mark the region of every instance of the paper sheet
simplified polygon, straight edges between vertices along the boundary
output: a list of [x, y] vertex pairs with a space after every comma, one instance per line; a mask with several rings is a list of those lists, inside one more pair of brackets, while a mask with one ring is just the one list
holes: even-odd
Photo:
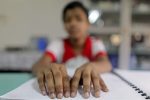
[[149, 95], [150, 95], [150, 71], [134, 71], [130, 70], [132, 71], [124, 70], [116, 70], [117, 74], [118, 73], [129, 81], [134, 84], [139, 88], [141, 89]]
[[[100, 98], [96, 98], [91, 95], [90, 96], [89, 100], [120, 100], [144, 100], [144, 98], [142, 97], [137, 93], [130, 87], [125, 83], [122, 81], [116, 76], [110, 73], [105, 73], [107, 74], [103, 74], [102, 77], [104, 80], [109, 89], [109, 93], [108, 91], [107, 93], [101, 92], [100, 96], [101, 94]], [[47, 96], [44, 96], [41, 94], [39, 89], [38, 86], [37, 80], [35, 78], [33, 79], [32, 79], [22, 85], [14, 90], [0, 97], [12, 99], [16, 99], [31, 100], [49, 100], [51, 99]], [[65, 100], [79, 100], [84, 99], [81, 94], [82, 94], [82, 90], [80, 89], [79, 89], [76, 97], [74, 98], [62, 98]], [[73, 73], [72, 71], [68, 71], [71, 72], [69, 73], [73, 75]]]

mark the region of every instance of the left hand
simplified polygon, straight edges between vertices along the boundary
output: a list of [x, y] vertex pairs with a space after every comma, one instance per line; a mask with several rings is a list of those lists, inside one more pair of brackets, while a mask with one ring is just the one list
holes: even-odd
[[94, 91], [94, 95], [95, 97], [99, 97], [100, 96], [100, 92], [101, 90], [105, 92], [109, 91], [108, 90], [108, 89], [104, 82], [102, 78], [100, 77], [99, 72], [98, 72], [96, 67], [100, 67], [99, 66], [95, 66], [95, 64], [91, 62], [92, 63], [87, 63], [83, 65], [76, 70], [74, 75], [71, 81], [71, 97], [75, 97], [77, 93], [77, 91], [79, 84], [80, 80], [83, 79], [83, 97], [85, 98], [89, 98], [90, 94], [91, 82], [93, 85]]

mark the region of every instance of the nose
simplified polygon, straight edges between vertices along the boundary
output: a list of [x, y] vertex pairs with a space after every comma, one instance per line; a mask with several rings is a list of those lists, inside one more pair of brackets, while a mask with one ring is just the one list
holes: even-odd
[[76, 20], [72, 19], [70, 22], [70, 26], [73, 26], [71, 27], [76, 26], [77, 22]]

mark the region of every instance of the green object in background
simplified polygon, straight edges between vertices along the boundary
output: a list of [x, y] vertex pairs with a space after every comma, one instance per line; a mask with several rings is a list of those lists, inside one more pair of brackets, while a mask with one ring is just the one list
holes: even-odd
[[32, 74], [30, 73], [0, 73], [0, 96], [3, 95], [8, 92], [18, 87], [25, 82], [31, 79], [32, 78], [33, 78]]

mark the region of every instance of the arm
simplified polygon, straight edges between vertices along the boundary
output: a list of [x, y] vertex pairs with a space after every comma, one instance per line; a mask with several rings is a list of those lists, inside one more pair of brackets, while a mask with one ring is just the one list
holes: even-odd
[[80, 80], [83, 80], [83, 96], [84, 98], [88, 98], [90, 95], [90, 91], [91, 83], [93, 83], [94, 92], [94, 96], [97, 97], [101, 96], [100, 95], [100, 92], [101, 90], [105, 92], [109, 91], [108, 90], [108, 89], [103, 80], [100, 76], [100, 73], [110, 72], [112, 68], [110, 63], [109, 62], [108, 58], [105, 55], [104, 57], [100, 57], [96, 59], [96, 60], [85, 64], [78, 68], [75, 73], [72, 79], [71, 84], [71, 96], [74, 97], [75, 97], [79, 83]]
[[111, 65], [107, 56], [102, 56], [104, 57], [99, 57], [94, 61], [93, 61], [88, 64], [91, 64], [91, 66], [94, 66], [95, 70], [96, 70], [100, 73], [110, 72], [112, 69], [112, 65]]
[[42, 68], [46, 66], [51, 62], [51, 58], [46, 55], [43, 55], [32, 67], [32, 73], [36, 76], [39, 71], [44, 70], [44, 68]]
[[54, 40], [56, 41], [51, 41], [51, 42], [48, 46], [45, 53], [38, 62], [33, 65], [32, 70], [34, 75], [36, 75], [39, 85], [39, 86], [41, 90], [44, 95], [48, 94], [50, 98], [55, 98], [55, 97], [59, 98], [59, 99], [63, 97], [63, 94], [65, 97], [69, 97], [70, 95], [70, 87], [69, 76], [68, 78], [66, 67], [62, 64], [53, 63], [60, 57], [60, 55], [64, 52], [61, 50], [63, 47], [63, 42], [60, 40]]
[[53, 63], [51, 62], [51, 58], [49, 56], [45, 55], [43, 55], [39, 61], [33, 65], [32, 69], [33, 73], [37, 78], [39, 86], [40, 89], [43, 95], [47, 95], [52, 99], [54, 99], [56, 97], [60, 99], [64, 96], [63, 95], [66, 97], [69, 97], [70, 95], [70, 87], [69, 76], [68, 78], [66, 67], [62, 64]]

